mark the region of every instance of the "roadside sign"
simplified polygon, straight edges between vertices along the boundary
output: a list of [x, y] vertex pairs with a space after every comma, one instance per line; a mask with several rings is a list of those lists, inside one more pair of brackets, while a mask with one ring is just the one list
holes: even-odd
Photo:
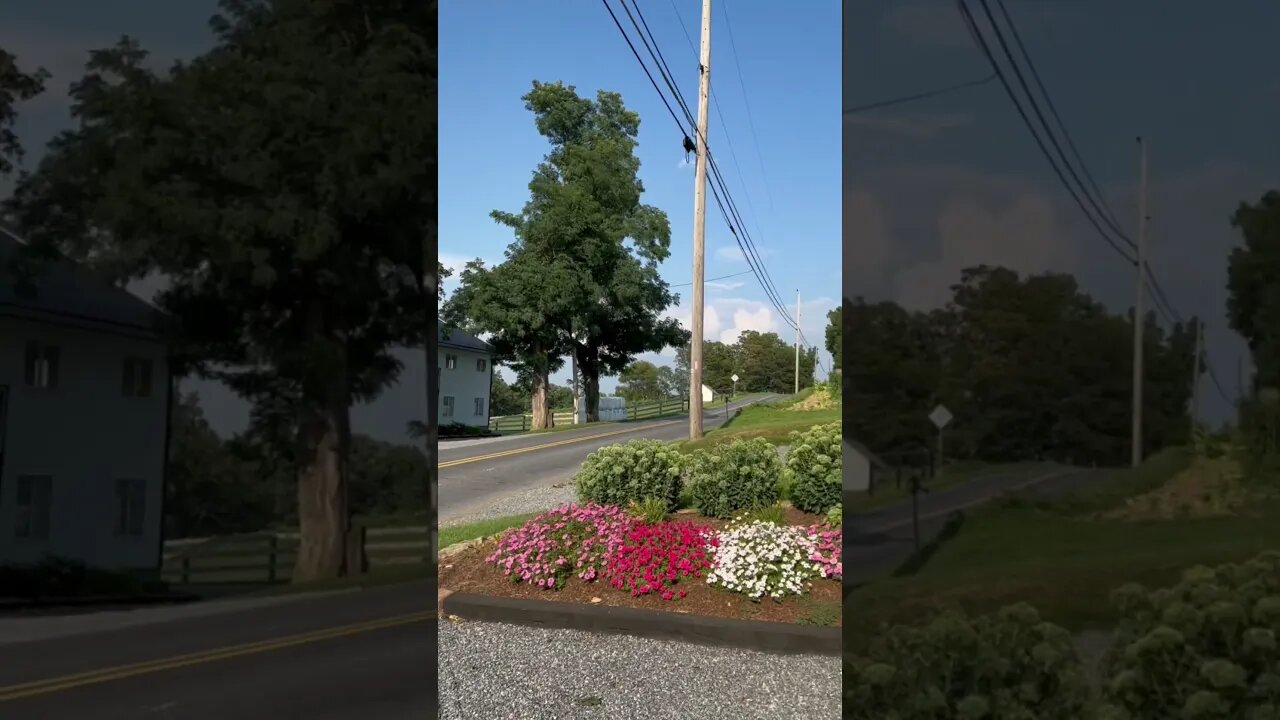
[[930, 413], [929, 418], [934, 425], [940, 430], [946, 427], [953, 418], [952, 413], [944, 406], [940, 404]]
[[731, 380], [736, 383], [739, 379], [739, 377], [736, 373], [731, 376]]

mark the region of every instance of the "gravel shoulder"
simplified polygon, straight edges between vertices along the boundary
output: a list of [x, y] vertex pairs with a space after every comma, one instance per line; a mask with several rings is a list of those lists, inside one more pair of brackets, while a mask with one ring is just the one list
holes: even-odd
[[581, 631], [522, 627], [496, 623], [442, 620], [439, 626], [439, 685], [442, 720], [593, 720], [606, 718], [656, 720], [838, 720], [841, 712], [841, 666], [838, 658], [814, 656], [784, 656], [625, 636], [606, 636]]

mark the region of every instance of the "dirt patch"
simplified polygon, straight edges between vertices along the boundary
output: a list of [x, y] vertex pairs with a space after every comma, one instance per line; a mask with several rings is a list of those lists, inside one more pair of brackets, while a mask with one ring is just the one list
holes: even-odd
[[[600, 605], [713, 616], [747, 620], [794, 623], [837, 627], [841, 625], [841, 585], [839, 580], [814, 578], [806, 595], [776, 601], [766, 598], [755, 603], [741, 594], [710, 586], [703, 577], [680, 582], [679, 588], [687, 592], [686, 597], [666, 602], [654, 594], [634, 597], [601, 581], [584, 581], [572, 576], [561, 590], [550, 590], [512, 581], [484, 558], [495, 548], [496, 540], [491, 539], [470, 547], [440, 563], [439, 586], [453, 592], [465, 592], [505, 597]], [[786, 523], [807, 526], [820, 523], [824, 518], [787, 507]], [[722, 528], [728, 521], [699, 516], [694, 513], [680, 512], [673, 519], [694, 521]]]
[[1106, 513], [1103, 518], [1137, 521], [1163, 520], [1228, 516], [1236, 513], [1250, 501], [1251, 494], [1242, 482], [1242, 474], [1238, 462], [1229, 456], [1213, 458], [1197, 456], [1188, 467], [1157, 489], [1128, 499], [1123, 507]]

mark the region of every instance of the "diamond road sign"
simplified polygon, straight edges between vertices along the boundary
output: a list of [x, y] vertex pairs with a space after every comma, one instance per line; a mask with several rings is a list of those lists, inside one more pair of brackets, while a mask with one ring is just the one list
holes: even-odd
[[929, 418], [934, 425], [940, 430], [944, 428], [954, 418], [949, 410], [942, 405], [939, 405], [930, 413]]
[[731, 376], [731, 380], [736, 383], [739, 379], [739, 377], [736, 373]]

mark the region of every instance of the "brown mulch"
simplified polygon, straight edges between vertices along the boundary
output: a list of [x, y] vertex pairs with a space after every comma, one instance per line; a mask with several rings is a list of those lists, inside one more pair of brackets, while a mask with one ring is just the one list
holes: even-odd
[[[551, 590], [513, 581], [484, 559], [494, 548], [497, 540], [488, 540], [441, 561], [438, 584], [450, 592], [463, 592], [513, 598], [567, 602], [696, 614], [747, 620], [840, 626], [841, 586], [839, 579], [814, 578], [807, 593], [775, 601], [766, 597], [755, 603], [742, 594], [710, 586], [704, 578], [683, 579], [676, 588], [686, 590], [686, 597], [667, 601], [654, 594], [632, 597], [628, 591], [616, 589], [603, 580], [585, 581], [571, 576], [561, 590]], [[807, 526], [820, 523], [823, 517], [787, 508], [786, 519], [788, 524]], [[721, 528], [728, 522], [682, 511], [671, 518], [682, 521], [689, 520]]]

